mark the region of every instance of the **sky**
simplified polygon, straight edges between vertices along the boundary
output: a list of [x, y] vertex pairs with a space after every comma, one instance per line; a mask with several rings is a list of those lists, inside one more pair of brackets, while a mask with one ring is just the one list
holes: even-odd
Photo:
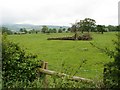
[[107, 25], [118, 25], [118, 1], [120, 1], [120, 0], [0, 0], [0, 24], [25, 24], [44, 25], [55, 25], [66, 26], [70, 26], [72, 22], [73, 24], [74, 22], [82, 20], [86, 18], [91, 18], [95, 20], [96, 20], [96, 24]]

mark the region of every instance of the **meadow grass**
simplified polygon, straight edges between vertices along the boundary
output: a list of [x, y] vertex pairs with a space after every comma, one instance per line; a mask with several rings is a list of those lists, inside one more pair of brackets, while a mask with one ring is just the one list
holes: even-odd
[[[106, 47], [110, 49], [114, 49], [114, 46], [112, 40], [116, 40], [117, 39], [115, 35], [118, 32], [107, 32], [103, 34], [93, 33], [91, 33], [93, 40], [89, 41], [79, 41], [61, 40], [47, 40], [48, 37], [58, 37], [71, 36], [75, 34], [71, 33], [62, 33], [46, 34], [35, 34], [17, 35], [10, 35], [8, 36], [10, 40], [14, 42], [19, 43], [19, 45], [27, 50], [27, 52], [37, 54], [39, 60], [43, 60], [48, 62], [48, 69], [60, 72], [62, 72], [62, 68], [63, 68], [62, 64], [66, 64], [64, 66], [64, 70], [65, 72], [68, 68], [69, 73], [74, 74], [77, 69], [78, 71], [79, 72], [75, 75], [87, 78], [96, 79], [101, 79], [102, 77], [103, 68], [104, 64], [109, 62], [113, 60], [96, 48], [91, 45], [90, 42], [101, 48], [105, 48]], [[78, 69], [78, 68], [81, 64], [83, 60], [87, 60], [85, 65], [84, 63], [80, 69]]]

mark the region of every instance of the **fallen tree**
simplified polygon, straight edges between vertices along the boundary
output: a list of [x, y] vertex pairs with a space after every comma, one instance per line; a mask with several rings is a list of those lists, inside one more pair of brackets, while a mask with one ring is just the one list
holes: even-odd
[[92, 40], [92, 38], [90, 34], [88, 33], [81, 35], [76, 38], [76, 36], [75, 35], [71, 37], [61, 37], [53, 38], [49, 38], [46, 40]]

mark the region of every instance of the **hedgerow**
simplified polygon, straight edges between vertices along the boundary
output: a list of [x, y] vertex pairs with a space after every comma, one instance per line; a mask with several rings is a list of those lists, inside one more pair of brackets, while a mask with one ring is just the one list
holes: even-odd
[[7, 39], [6, 35], [3, 35], [2, 38], [2, 73], [3, 87], [8, 87], [6, 88], [13, 87], [14, 87], [14, 83], [17, 82], [23, 82], [26, 87], [28, 84], [28, 82], [33, 82], [35, 79], [37, 74], [36, 73], [36, 68], [38, 65], [37, 55], [29, 54], [24, 50], [17, 44], [12, 42]]

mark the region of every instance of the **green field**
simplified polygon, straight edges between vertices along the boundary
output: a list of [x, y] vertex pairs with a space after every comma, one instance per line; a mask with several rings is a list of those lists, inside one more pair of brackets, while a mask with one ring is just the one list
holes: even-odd
[[[20, 46], [27, 50], [27, 52], [35, 54], [37, 54], [39, 60], [43, 60], [48, 62], [48, 67], [51, 71], [52, 70], [60, 72], [62, 68], [62, 63], [66, 64], [65, 65], [65, 68], [67, 68], [71, 70], [69, 70], [72, 74], [77, 70], [80, 72], [76, 75], [79, 76], [87, 78], [98, 79], [102, 78], [103, 65], [108, 62], [113, 61], [109, 57], [96, 48], [91, 45], [90, 42], [91, 42], [97, 46], [103, 48], [108, 47], [106, 48], [113, 49], [114, 49], [114, 46], [112, 40], [114, 40], [116, 39], [115, 32], [108, 32], [103, 34], [91, 33], [93, 40], [89, 41], [78, 41], [60, 40], [47, 40], [48, 37], [56, 37], [71, 36], [74, 34], [72, 33], [65, 33], [49, 34], [35, 34], [17, 35], [9, 35], [8, 38], [12, 41], [18, 43], [19, 43]], [[78, 70], [79, 65], [81, 64], [83, 60], [87, 60], [85, 64]], [[72, 71], [70, 68], [74, 69]]]

